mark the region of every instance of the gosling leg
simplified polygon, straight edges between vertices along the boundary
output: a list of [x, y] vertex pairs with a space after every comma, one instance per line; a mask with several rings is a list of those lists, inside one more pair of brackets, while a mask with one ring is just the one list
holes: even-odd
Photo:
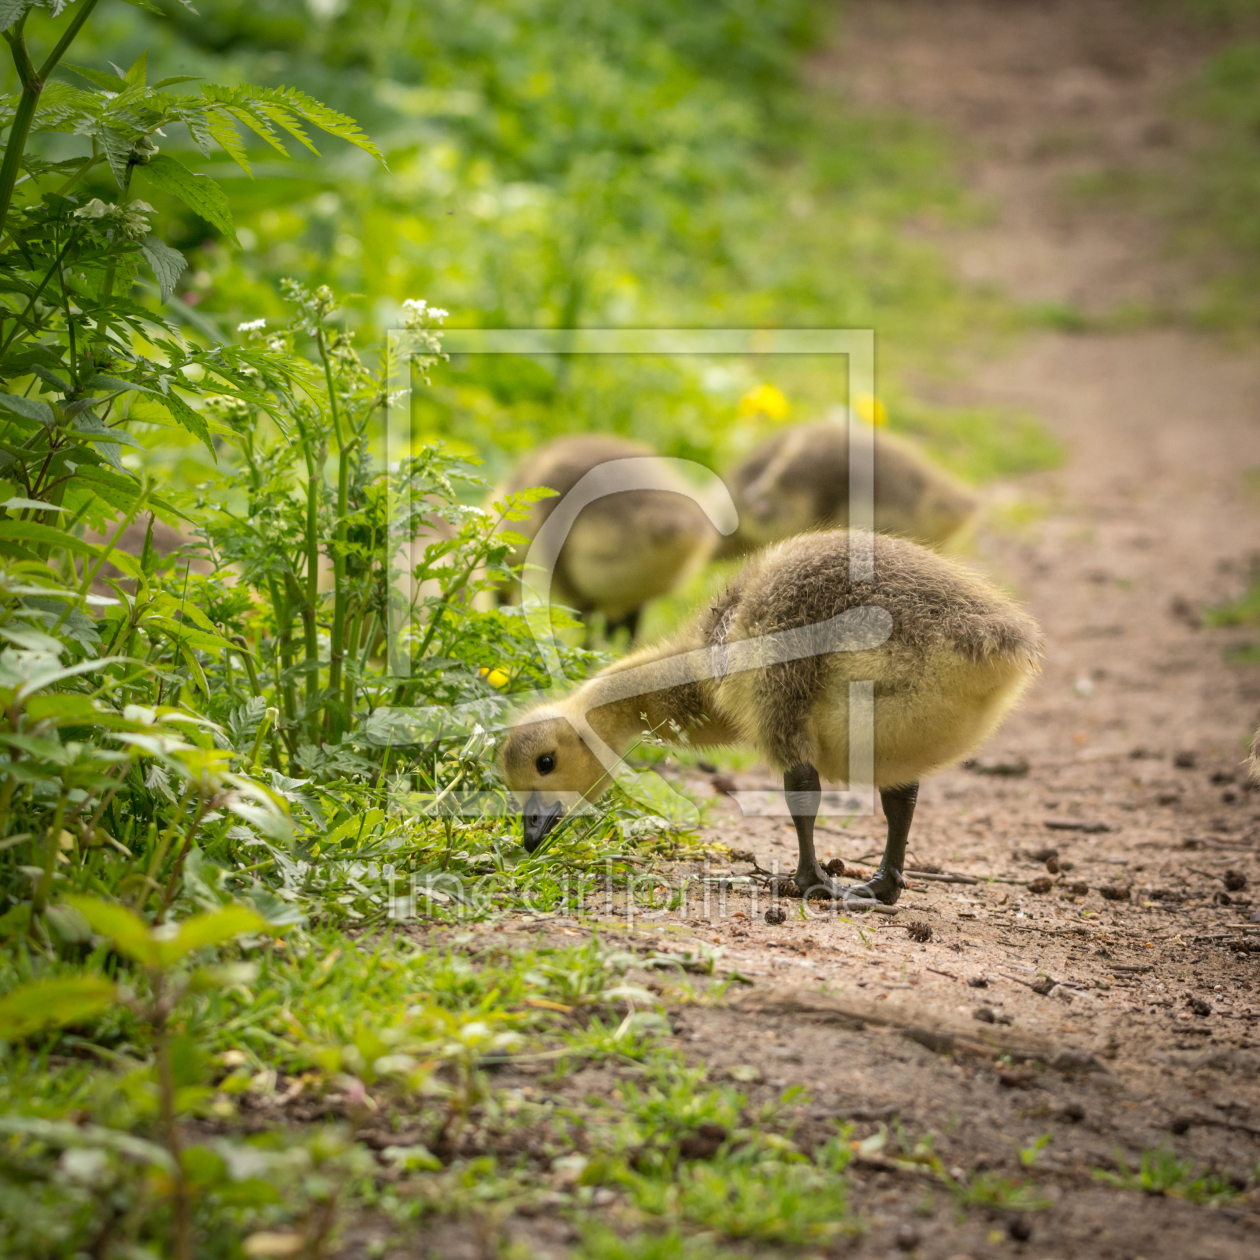
[[821, 891], [826, 897], [842, 897], [846, 892], [830, 878], [817, 860], [813, 836], [815, 822], [820, 803], [821, 789], [819, 774], [814, 766], [803, 762], [787, 770], [784, 775], [785, 796], [798, 838], [798, 865], [795, 876], [795, 881], [803, 897], [815, 896]]
[[895, 904], [905, 883], [902, 873], [904, 865], [907, 843], [917, 797], [918, 782], [880, 790], [882, 804], [888, 823], [886, 847], [878, 869], [870, 880], [848, 889], [846, 895], [851, 897], [875, 899], [889, 905]]
[[610, 641], [617, 630], [624, 628], [628, 631], [629, 642], [632, 646], [637, 638], [642, 608], [635, 608], [615, 622], [609, 622], [606, 626], [606, 638]]

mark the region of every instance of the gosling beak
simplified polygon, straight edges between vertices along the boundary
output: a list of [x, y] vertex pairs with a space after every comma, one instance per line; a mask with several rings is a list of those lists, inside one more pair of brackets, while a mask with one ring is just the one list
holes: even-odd
[[544, 807], [538, 792], [533, 792], [525, 804], [523, 812], [523, 844], [527, 852], [534, 852], [563, 815], [563, 804], [558, 801], [548, 807]]

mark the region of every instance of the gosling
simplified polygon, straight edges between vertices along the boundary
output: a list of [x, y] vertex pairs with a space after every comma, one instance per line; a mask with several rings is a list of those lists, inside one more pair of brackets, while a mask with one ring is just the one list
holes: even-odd
[[[674, 589], [705, 561], [720, 537], [702, 508], [686, 492], [686, 483], [664, 472], [666, 481], [677, 481], [678, 490], [625, 490], [594, 500], [579, 513], [559, 553], [551, 583], [551, 602], [574, 608], [585, 616], [601, 612], [609, 635], [624, 626], [634, 641], [643, 604]], [[522, 462], [494, 497], [536, 486], [550, 487], [562, 498], [589, 472], [610, 461], [654, 455], [650, 449], [612, 435], [581, 435], [554, 440]], [[561, 498], [540, 499], [527, 520], [511, 527], [532, 542]], [[517, 566], [526, 560], [527, 547], [517, 547], [508, 562]], [[506, 593], [509, 601], [519, 599], [519, 587]]]
[[[1038, 671], [1043, 642], [1036, 623], [988, 583], [957, 564], [906, 540], [847, 531], [807, 533], [770, 547], [750, 559], [725, 592], [671, 640], [639, 651], [610, 666], [558, 703], [545, 704], [522, 716], [505, 739], [500, 762], [506, 784], [523, 807], [524, 847], [533, 852], [563, 814], [566, 801], [595, 800], [612, 784], [608, 767], [646, 730], [698, 746], [748, 744], [781, 773], [800, 848], [795, 880], [800, 895], [896, 901], [904, 884], [902, 872], [920, 777], [961, 760], [994, 731]], [[813, 835], [823, 778], [842, 781], [850, 776], [850, 683], [873, 683], [873, 776], [887, 820], [887, 842], [880, 865], [870, 881], [845, 889], [832, 882], [816, 858]], [[851, 581], [850, 546], [873, 548], [873, 578]]]
[[[784, 428], [765, 441], [724, 477], [739, 512], [740, 528], [720, 544], [716, 558], [732, 558], [813, 528], [843, 528], [849, 526], [849, 436], [847, 426], [829, 421]], [[935, 547], [946, 543], [976, 512], [977, 499], [966, 487], [925, 459], [911, 443], [880, 430], [875, 439], [874, 530]]]

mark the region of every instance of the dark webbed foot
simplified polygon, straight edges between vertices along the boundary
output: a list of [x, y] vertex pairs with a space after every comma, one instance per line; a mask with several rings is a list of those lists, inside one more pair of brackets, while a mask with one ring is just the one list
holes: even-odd
[[906, 887], [905, 881], [900, 872], [881, 865], [871, 879], [844, 890], [845, 898], [875, 900], [887, 905], [894, 905], [899, 898], [902, 889]]
[[812, 871], [807, 867], [799, 866], [794, 878], [800, 896], [807, 899], [840, 899], [849, 895], [849, 891], [830, 877], [816, 860], [812, 864]]

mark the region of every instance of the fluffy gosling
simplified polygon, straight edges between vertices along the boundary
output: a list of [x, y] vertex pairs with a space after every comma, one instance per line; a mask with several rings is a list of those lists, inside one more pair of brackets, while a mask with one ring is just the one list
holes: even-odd
[[[846, 425], [826, 421], [781, 429], [770, 437], [723, 477], [739, 510], [740, 528], [720, 544], [718, 559], [736, 556], [813, 528], [843, 528], [848, 526], [849, 474], [849, 437]], [[906, 537], [928, 546], [939, 546], [956, 533], [973, 515], [978, 503], [969, 490], [927, 460], [911, 443], [881, 430], [876, 433], [874, 525], [876, 532]]]
[[[781, 773], [800, 848], [795, 880], [801, 894], [897, 900], [919, 778], [965, 757], [996, 728], [1037, 672], [1043, 644], [1036, 623], [991, 585], [959, 565], [903, 539], [856, 534], [851, 537], [874, 551], [874, 580], [851, 582], [849, 531], [802, 534], [753, 555], [725, 592], [670, 641], [641, 650], [612, 665], [562, 700], [524, 714], [509, 733], [500, 755], [504, 780], [522, 805], [525, 847], [534, 851], [576, 796], [593, 801], [612, 784], [606, 767], [648, 728], [667, 739], [677, 730], [695, 746], [748, 744]], [[873, 682], [873, 776], [888, 822], [886, 849], [876, 874], [867, 883], [843, 890], [824, 872], [815, 855], [813, 836], [822, 779], [845, 780], [850, 772], [850, 686], [853, 682]]]
[[[589, 504], [580, 512], [559, 554], [552, 579], [551, 600], [585, 614], [603, 613], [608, 634], [623, 626], [635, 637], [642, 605], [676, 587], [709, 556], [720, 537], [701, 507], [685, 494], [662, 490], [631, 490], [608, 495]], [[512, 525], [514, 531], [533, 540], [560, 501], [588, 472], [610, 461], [654, 455], [648, 448], [614, 436], [592, 434], [561, 438], [530, 454], [496, 492], [494, 497], [535, 486], [548, 486], [560, 496], [539, 500], [528, 520]], [[511, 564], [523, 564], [528, 549], [521, 547], [510, 557]], [[506, 596], [511, 600], [519, 599], [519, 589]]]

